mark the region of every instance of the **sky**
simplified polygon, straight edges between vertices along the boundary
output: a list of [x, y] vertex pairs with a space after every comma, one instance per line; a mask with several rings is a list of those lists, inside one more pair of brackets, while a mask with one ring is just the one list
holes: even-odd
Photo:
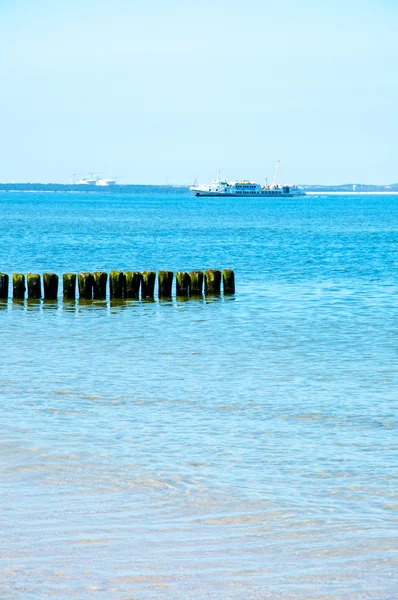
[[133, 0], [0, 0], [0, 182], [72, 182], [74, 172], [83, 177], [91, 172], [103, 177], [118, 177], [118, 182], [139, 184], [190, 183], [195, 176], [201, 184], [213, 180], [219, 169], [224, 177], [253, 179], [261, 183], [271, 178], [276, 161], [280, 160], [279, 183], [316, 184], [366, 183], [385, 184], [398, 182], [398, 67], [398, 0], [277, 0], [148, 0], [144, 3]]

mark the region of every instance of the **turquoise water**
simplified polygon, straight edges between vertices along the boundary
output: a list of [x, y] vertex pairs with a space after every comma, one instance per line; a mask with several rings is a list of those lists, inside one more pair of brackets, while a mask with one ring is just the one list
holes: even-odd
[[238, 289], [234, 298], [163, 302], [114, 304], [12, 303], [0, 304], [0, 597], [4, 599], [183, 599], [212, 598], [392, 599], [398, 597], [398, 470], [397, 402], [398, 394], [398, 199], [394, 197], [308, 197], [296, 200], [197, 198], [182, 194], [146, 195], [1, 193], [0, 197], [1, 237], [0, 272], [107, 270], [234, 268]]

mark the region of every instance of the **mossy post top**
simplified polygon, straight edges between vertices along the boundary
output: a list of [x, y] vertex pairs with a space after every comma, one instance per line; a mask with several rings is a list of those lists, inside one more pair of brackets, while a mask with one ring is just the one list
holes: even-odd
[[147, 281], [150, 280], [155, 279], [156, 277], [156, 272], [154, 271], [143, 271], [142, 274], [142, 278]]

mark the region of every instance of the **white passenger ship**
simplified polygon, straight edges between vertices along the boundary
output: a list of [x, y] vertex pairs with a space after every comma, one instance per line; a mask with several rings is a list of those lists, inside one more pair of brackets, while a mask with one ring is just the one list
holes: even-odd
[[253, 181], [244, 180], [238, 181], [221, 180], [219, 172], [215, 181], [210, 184], [198, 185], [194, 185], [189, 189], [197, 196], [239, 196], [250, 197], [254, 196], [267, 197], [294, 197], [306, 195], [303, 189], [294, 185], [282, 185], [276, 184], [276, 177], [279, 166], [279, 161], [275, 168], [273, 181], [271, 185], [261, 186]]

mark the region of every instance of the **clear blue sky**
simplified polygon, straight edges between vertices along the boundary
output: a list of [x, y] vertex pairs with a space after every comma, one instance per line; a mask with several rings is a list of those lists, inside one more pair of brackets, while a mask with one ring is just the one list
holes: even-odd
[[212, 179], [219, 168], [224, 176], [254, 178], [260, 182], [271, 175], [276, 160], [281, 159], [280, 181], [294, 183], [398, 182], [398, 74], [398, 0], [301, 0], [239, 0], [152, 0], [144, 3], [131, 0], [0, 0], [0, 113], [1, 117], [0, 181], [70, 181], [71, 173], [97, 172], [107, 176], [121, 176], [120, 183], [189, 183], [196, 174], [202, 183]]

